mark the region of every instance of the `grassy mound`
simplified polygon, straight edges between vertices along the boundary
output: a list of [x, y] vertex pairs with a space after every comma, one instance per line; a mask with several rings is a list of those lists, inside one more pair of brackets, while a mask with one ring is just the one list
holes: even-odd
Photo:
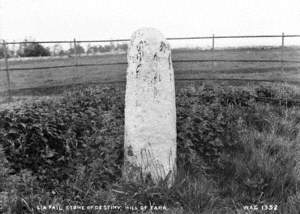
[[[64, 206], [72, 204], [80, 205], [97, 204], [128, 204], [134, 206], [164, 205], [169, 209], [163, 213], [225, 213], [244, 212], [245, 206], [256, 205], [276, 205], [276, 209], [283, 213], [293, 213], [300, 208], [298, 186], [300, 173], [297, 165], [300, 137], [300, 108], [296, 106], [272, 103], [255, 102], [255, 96], [277, 98], [298, 96], [287, 88], [277, 88], [259, 87], [254, 90], [234, 88], [218, 88], [214, 86], [193, 90], [185, 89], [178, 91], [176, 96], [178, 145], [177, 153], [178, 174], [174, 186], [170, 189], [163, 181], [155, 186], [150, 180], [142, 183], [124, 183], [121, 178], [121, 170], [123, 162], [124, 91], [117, 88], [87, 88], [66, 93], [59, 101], [47, 101], [28, 104], [12, 111], [7, 110], [0, 112], [0, 141], [3, 164], [0, 174], [0, 193], [5, 199], [5, 205], [2, 209], [8, 211], [13, 209], [39, 213], [38, 205], [60, 204]], [[110, 213], [121, 213], [115, 210]], [[129, 209], [122, 213], [130, 213]], [[83, 213], [93, 213], [93, 211], [87, 211]]]

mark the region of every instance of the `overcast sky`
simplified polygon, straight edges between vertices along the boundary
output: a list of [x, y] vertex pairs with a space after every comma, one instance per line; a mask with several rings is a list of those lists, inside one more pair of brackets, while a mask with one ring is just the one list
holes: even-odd
[[166, 37], [197, 36], [207, 36], [212, 34], [221, 35], [269, 34], [281, 34], [282, 31], [288, 34], [300, 34], [300, 0], [146, 0], [27, 0], [0, 0], [0, 39], [4, 39], [8, 41], [17, 40], [22, 40], [26, 37], [31, 37], [37, 40], [70, 40], [74, 38], [78, 40], [99, 39], [129, 38], [133, 31], [140, 27], [147, 26], [158, 28]]

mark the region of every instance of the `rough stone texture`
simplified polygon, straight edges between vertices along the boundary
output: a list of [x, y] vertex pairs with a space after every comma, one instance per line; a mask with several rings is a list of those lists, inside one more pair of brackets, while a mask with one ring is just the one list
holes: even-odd
[[170, 47], [166, 40], [160, 32], [151, 28], [142, 28], [133, 33], [128, 51], [128, 61], [125, 108], [125, 154], [124, 175], [125, 179], [134, 180], [143, 178], [144, 179], [150, 175], [153, 181], [157, 182], [161, 179], [168, 179], [168, 183], [172, 184], [176, 170], [176, 118], [175, 95], [174, 75], [171, 57], [171, 52]]
[[299, 146], [300, 142], [300, 133], [298, 133], [296, 140], [296, 142], [299, 142], [296, 147], [295, 150], [296, 148], [295, 152], [296, 151], [295, 159], [296, 163], [294, 170], [295, 175], [299, 181], [300, 179], [300, 144]]

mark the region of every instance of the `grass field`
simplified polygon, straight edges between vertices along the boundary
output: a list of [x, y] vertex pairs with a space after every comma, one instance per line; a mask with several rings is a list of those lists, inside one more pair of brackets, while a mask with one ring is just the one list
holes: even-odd
[[[212, 72], [212, 62], [175, 62], [178, 60], [209, 60], [212, 56], [212, 52], [205, 50], [173, 50], [172, 56], [176, 79], [189, 78], [187, 79], [200, 78], [251, 79], [277, 81], [287, 81], [296, 84], [300, 83], [300, 63], [291, 63], [285, 64], [285, 68], [283, 72], [281, 70], [281, 63], [275, 62], [214, 62], [214, 72]], [[127, 64], [113, 65], [95, 66], [72, 68], [60, 68], [33, 70], [10, 70], [11, 86], [12, 90], [16, 90], [32, 88], [48, 87], [63, 86], [75, 84], [90, 83], [125, 80]], [[235, 60], [280, 60], [282, 51], [278, 48], [243, 48], [241, 49], [232, 49], [216, 50], [214, 54], [214, 59]], [[18, 68], [45, 67], [51, 66], [70, 65], [74, 64], [74, 58], [48, 59], [36, 58], [38, 59], [23, 60], [19, 61], [13, 60], [9, 60], [9, 69]], [[79, 64], [108, 63], [119, 62], [127, 62], [126, 54], [115, 54], [113, 55], [89, 56], [81, 56], [78, 61]], [[284, 60], [300, 60], [300, 48], [286, 48], [284, 51]], [[0, 86], [0, 92], [7, 91], [7, 83], [6, 74], [4, 70], [4, 61], [1, 59]]]

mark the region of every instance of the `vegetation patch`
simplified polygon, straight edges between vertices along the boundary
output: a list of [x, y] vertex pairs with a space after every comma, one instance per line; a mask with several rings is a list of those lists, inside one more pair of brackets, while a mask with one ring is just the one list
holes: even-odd
[[[219, 88], [213, 85], [195, 89], [182, 89], [177, 91], [176, 99], [177, 111], [177, 159], [178, 171], [175, 183], [170, 189], [163, 179], [158, 185], [147, 179], [137, 183], [122, 180], [124, 120], [124, 91], [116, 87], [103, 88], [93, 87], [71, 91], [64, 94], [61, 99], [42, 101], [22, 106], [13, 110], [0, 111], [0, 155], [2, 164], [0, 170], [0, 194], [4, 212], [12, 212], [21, 208], [23, 213], [46, 213], [38, 209], [40, 205], [58, 205], [65, 207], [71, 204], [86, 206], [92, 204], [116, 204], [137, 207], [145, 206], [150, 214], [152, 205], [165, 206], [169, 209], [160, 212], [169, 213], [247, 213], [244, 206], [272, 204], [277, 205], [280, 213], [292, 213], [299, 208], [299, 193], [297, 189], [299, 178], [297, 165], [300, 137], [300, 107], [273, 103], [256, 102], [253, 96], [277, 98], [288, 97], [292, 99], [298, 95], [288, 88], [258, 86], [254, 90], [228, 87]], [[129, 213], [134, 210], [123, 209], [122, 213]], [[85, 213], [95, 213], [95, 209]], [[110, 213], [121, 213], [115, 210]], [[136, 209], [136, 213], [143, 212]]]

